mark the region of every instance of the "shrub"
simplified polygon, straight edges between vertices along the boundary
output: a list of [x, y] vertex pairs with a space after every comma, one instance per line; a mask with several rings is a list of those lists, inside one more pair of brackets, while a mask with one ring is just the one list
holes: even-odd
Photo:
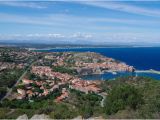
[[107, 97], [107, 98], [105, 102], [105, 110], [107, 114], [110, 114], [118, 112], [120, 110], [122, 110], [126, 108], [124, 107], [128, 107], [127, 106], [134, 110], [138, 108], [137, 107], [143, 103], [142, 95], [139, 90], [134, 87], [130, 85], [121, 85], [123, 86], [118, 86], [113, 88]]

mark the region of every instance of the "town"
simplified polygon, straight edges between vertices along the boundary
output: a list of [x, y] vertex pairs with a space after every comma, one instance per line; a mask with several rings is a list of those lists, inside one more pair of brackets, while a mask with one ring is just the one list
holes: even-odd
[[[99, 82], [95, 81], [84, 80], [80, 77], [81, 75], [96, 74], [101, 74], [105, 72], [112, 71], [123, 71], [134, 72], [134, 67], [132, 66], [127, 65], [123, 62], [117, 61], [111, 58], [105, 57], [97, 53], [91, 52], [80, 53], [78, 52], [61, 52], [45, 53], [25, 50], [18, 52], [8, 52], [9, 56], [13, 56], [18, 55], [15, 57], [19, 59], [20, 60], [19, 61], [13, 62], [4, 62], [0, 69], [9, 68], [14, 68], [15, 66], [19, 68], [20, 69], [25, 69], [24, 65], [28, 66], [28, 70], [24, 76], [18, 81], [14, 87], [14, 90], [9, 93], [6, 97], [7, 98], [11, 100], [18, 99], [24, 99], [33, 100], [36, 98], [45, 97], [54, 94], [57, 90], [59, 94], [55, 96], [55, 100], [56, 102], [60, 102], [66, 99], [69, 95], [70, 88], [75, 90], [80, 91], [86, 94], [90, 93], [94, 93], [103, 97], [103, 90], [99, 87], [100, 81]], [[32, 66], [31, 64], [29, 67], [29, 63], [21, 60], [21, 62], [20, 59], [27, 58], [29, 59], [31, 57], [35, 62]], [[34, 59], [32, 58], [35, 57]], [[40, 59], [35, 59], [38, 58]]]
[[[24, 50], [26, 49], [20, 50], [8, 50], [7, 48], [8, 52], [1, 52], [1, 59], [5, 58], [5, 60], [7, 55], [7, 61], [1, 61], [1, 70], [8, 69], [21, 69], [24, 71], [28, 68], [26, 72], [17, 83], [15, 82], [16, 85], [12, 87], [14, 88], [4, 97], [11, 100], [16, 99], [26, 99], [30, 100], [35, 98], [44, 97], [55, 93], [56, 90], [60, 93], [56, 96], [55, 101], [59, 102], [65, 100], [69, 95], [69, 89], [72, 89], [83, 92], [87, 94], [89, 93], [93, 93], [101, 95], [100, 93], [103, 93], [103, 90], [99, 86], [100, 82], [88, 80], [84, 80], [80, 77], [81, 75], [96, 74], [101, 74], [108, 71], [125, 71], [134, 72], [134, 67], [127, 65], [123, 62], [117, 61], [112, 58], [105, 57], [97, 53], [91, 52], [80, 53], [78, 52], [57, 52], [49, 53], [32, 51]], [[31, 63], [31, 61], [36, 63]], [[14, 56], [14, 59], [11, 57]]]
[[[40, 76], [38, 77], [43, 77], [43, 76], [47, 77], [47, 80], [36, 80], [22, 79], [22, 80], [18, 85], [17, 87], [20, 86], [22, 87], [23, 84], [24, 89], [20, 89], [19, 87], [17, 90], [18, 95], [17, 93], [16, 99], [32, 98], [34, 96], [40, 97], [45, 96], [52, 93], [57, 89], [60, 89], [62, 85], [63, 86], [67, 84], [69, 84], [69, 88], [79, 90], [77, 91], [81, 91], [87, 94], [89, 92], [99, 93], [100, 91], [100, 90], [97, 86], [96, 82], [90, 81], [80, 80], [82, 79], [78, 78], [72, 76], [68, 74], [63, 74], [59, 72], [53, 72], [52, 69], [46, 66], [32, 66], [32, 68], [31, 72], [34, 74]], [[59, 102], [67, 97], [68, 97], [68, 93], [65, 87], [63, 87], [61, 93], [63, 93], [54, 100]], [[34, 89], [36, 85], [39, 89], [38, 91]]]

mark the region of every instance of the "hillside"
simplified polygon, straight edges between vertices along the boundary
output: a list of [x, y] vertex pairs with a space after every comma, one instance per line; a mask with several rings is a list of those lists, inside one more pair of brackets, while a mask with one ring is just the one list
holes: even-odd
[[100, 103], [101, 99], [100, 97], [94, 94], [88, 93], [90, 94], [85, 94], [81, 92], [73, 90], [70, 90], [70, 94], [69, 98], [64, 101], [60, 103], [56, 103], [51, 99], [52, 97], [45, 98], [40, 100], [36, 100], [35, 102], [21, 101], [6, 101], [1, 104], [0, 114], [0, 118], [16, 118], [21, 115], [26, 114], [27, 114], [29, 118], [36, 114], [45, 114], [50, 116], [50, 118], [54, 118], [58, 119], [65, 118], [74, 118], [80, 115], [84, 118], [100, 117], [107, 118], [143, 118], [143, 119], [147, 118], [149, 119], [154, 118], [159, 119], [160, 117], [160, 81], [154, 80], [149, 78], [139, 77], [121, 77], [111, 81], [104, 81], [100, 86], [104, 91], [108, 93], [108, 94], [104, 103], [105, 103], [104, 107], [101, 107], [99, 103]]
[[[102, 86], [104, 90], [109, 92], [109, 94], [106, 100], [106, 104], [108, 99], [109, 102], [109, 99], [115, 99], [112, 101], [115, 101], [109, 104], [112, 108], [107, 108], [110, 107], [106, 105], [105, 111], [109, 111], [110, 112], [106, 112], [107, 116], [107, 118], [134, 118], [155, 119], [153, 118], [159, 119], [160, 117], [160, 81], [154, 80], [149, 78], [139, 77], [122, 77], [112, 81], [105, 81]], [[127, 105], [127, 96], [129, 100], [130, 99], [133, 105], [132, 109], [131, 106]], [[126, 86], [131, 88], [124, 89]], [[120, 102], [120, 100], [124, 100], [124, 104], [123, 102]], [[115, 107], [116, 111], [112, 110], [115, 109], [112, 107]], [[114, 103], [118, 104], [120, 105], [115, 105]], [[135, 91], [136, 93], [133, 92]], [[124, 106], [122, 105], [125, 104]], [[135, 94], [135, 98], [134, 96]]]

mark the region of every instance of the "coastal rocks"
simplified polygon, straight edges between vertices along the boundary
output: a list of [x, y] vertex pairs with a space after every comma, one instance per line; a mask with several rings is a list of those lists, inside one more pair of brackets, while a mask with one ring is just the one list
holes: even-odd
[[77, 116], [76, 118], [70, 119], [73, 120], [83, 120], [82, 116]]
[[48, 115], [43, 114], [37, 115], [37, 114], [31, 117], [33, 118], [29, 119], [27, 118], [29, 117], [25, 114], [23, 115], [18, 117], [16, 120], [48, 120], [50, 119]]
[[25, 114], [20, 116], [15, 120], [28, 120], [28, 116]]
[[50, 119], [48, 115], [42, 114], [40, 115], [35, 115], [29, 120], [49, 120]]
[[[101, 116], [97, 117], [91, 117], [86, 120], [103, 120], [105, 119]], [[70, 120], [83, 120], [85, 119], [81, 116], [77, 116], [76, 118]]]

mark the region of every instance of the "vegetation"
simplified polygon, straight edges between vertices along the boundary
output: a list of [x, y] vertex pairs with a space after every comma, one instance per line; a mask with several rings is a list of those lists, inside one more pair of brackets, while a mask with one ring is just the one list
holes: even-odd
[[13, 86], [13, 85], [17, 80], [19, 78], [23, 71], [18, 69], [13, 69], [15, 70], [7, 70], [3, 71], [0, 75], [0, 87], [9, 87], [9, 88]]
[[7, 116], [5, 116], [5, 119], [13, 119], [17, 118], [22, 115], [26, 114], [28, 117], [29, 118], [31, 118], [35, 113], [36, 115], [36, 111], [31, 109], [16, 109], [14, 110], [15, 109], [11, 110], [14, 112], [7, 114]]
[[13, 62], [14, 60], [15, 59], [11, 57], [8, 53], [4, 52], [1, 53], [0, 61], [3, 62]]
[[6, 108], [0, 108], [0, 119], [5, 119], [7, 115], [6, 112], [7, 114], [10, 110]]
[[66, 102], [70, 103], [70, 104], [75, 106], [78, 110], [80, 114], [83, 118], [88, 118], [92, 116], [94, 113], [95, 115], [97, 111], [95, 110], [98, 108], [100, 108], [100, 102], [102, 99], [102, 97], [98, 95], [92, 93], [86, 94], [76, 90], [70, 90], [70, 96]]
[[159, 119], [160, 117], [160, 81], [151, 79], [152, 78], [138, 77], [121, 77], [111, 81], [106, 81], [102, 84], [102, 88], [109, 93], [105, 102], [104, 112], [107, 114], [108, 118], [128, 118], [155, 119]]
[[4, 96], [7, 91], [7, 88], [11, 88], [16, 82], [21, 75], [23, 71], [24, 70], [15, 69], [13, 70], [10, 69], [6, 70], [0, 73], [0, 99]]
[[0, 87], [0, 98], [3, 98], [3, 95], [4, 97], [7, 91], [6, 88], [2, 87]]
[[[96, 116], [102, 116], [105, 118], [122, 118], [120, 119], [128, 118], [153, 119], [160, 119], [160, 81], [154, 80], [149, 78], [139, 77], [122, 77], [115, 80], [103, 81], [101, 87], [104, 91], [108, 93], [108, 95], [105, 100], [105, 106], [102, 108], [100, 104], [102, 97], [98, 95], [92, 93], [86, 94], [85, 93], [70, 89], [70, 93], [68, 98], [64, 101], [60, 103], [56, 103], [53, 101], [55, 97], [61, 94], [57, 91], [56, 93], [46, 97], [38, 99], [34, 98], [34, 101], [28, 100], [12, 100], [14, 101], [5, 100], [2, 102], [0, 110], [0, 118], [8, 119], [10, 118], [14, 119], [21, 115], [26, 114], [29, 118], [36, 114], [45, 114], [49, 115], [52, 119], [71, 119], [76, 117], [80, 115], [84, 118], [88, 118]], [[24, 86], [19, 86], [22, 87]]]
[[[14, 112], [8, 116], [5, 116], [7, 115], [2, 113], [4, 112], [0, 110], [0, 117], [4, 119], [10, 119], [10, 118], [14, 119], [21, 115], [26, 114], [29, 118], [33, 116], [35, 114], [45, 114], [50, 115], [51, 118], [59, 119], [63, 119], [72, 118], [76, 117], [78, 114], [76, 110], [72, 108], [73, 107], [64, 103], [59, 104], [54, 102], [53, 103], [53, 99], [42, 99], [38, 100], [38, 99], [33, 102], [26, 100], [15, 100], [11, 101], [7, 100], [4, 100], [2, 106], [1, 104], [1, 109], [4, 110], [8, 110], [7, 112], [8, 114], [11, 109], [15, 110], [14, 111]], [[10, 109], [6, 109], [9, 107]]]
[[78, 73], [74, 70], [66, 67], [60, 66], [55, 67], [54, 65], [53, 70], [56, 72], [67, 73], [73, 75], [77, 74]]
[[55, 107], [51, 113], [49, 114], [52, 119], [70, 119], [78, 116], [78, 114], [77, 110], [70, 106], [66, 104], [62, 104], [64, 103], [60, 104], [56, 104]]
[[[6, 93], [9, 88], [13, 88], [12, 87], [17, 81], [29, 64], [33, 62], [36, 58], [36, 56], [32, 53], [31, 52], [24, 49], [19, 48], [15, 47], [0, 47], [0, 64], [2, 65], [0, 71], [0, 98], [1, 100]], [[19, 65], [22, 65], [22, 67], [17, 66]], [[25, 53], [25, 54], [23, 53], [24, 51]]]
[[143, 100], [142, 95], [139, 90], [134, 87], [135, 86], [127, 85], [121, 85], [123, 86], [118, 86], [113, 88], [107, 97], [106, 101], [105, 102], [105, 109], [106, 113], [110, 115], [111, 114], [116, 113], [120, 110], [122, 110], [126, 108], [126, 107], [130, 107], [132, 109], [136, 110], [140, 104], [141, 105], [143, 102]]

